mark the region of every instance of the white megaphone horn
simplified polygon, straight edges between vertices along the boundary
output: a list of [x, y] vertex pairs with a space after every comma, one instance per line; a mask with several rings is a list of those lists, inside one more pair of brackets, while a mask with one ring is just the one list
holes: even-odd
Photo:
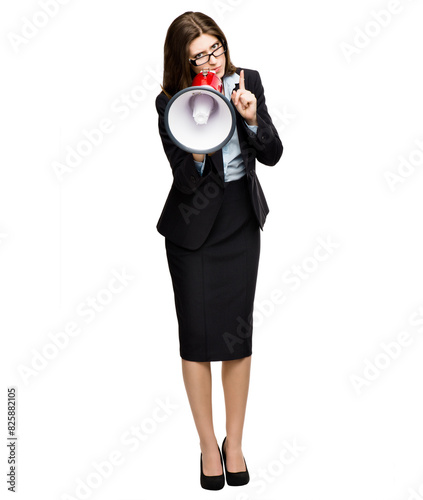
[[164, 118], [165, 125], [168, 135], [177, 146], [190, 153], [210, 153], [219, 150], [230, 140], [234, 132], [236, 124], [236, 118], [234, 109], [230, 101], [222, 94], [223, 84], [219, 77], [212, 71], [205, 70], [196, 75], [192, 82], [192, 86], [182, 90], [172, 97], [166, 108]]

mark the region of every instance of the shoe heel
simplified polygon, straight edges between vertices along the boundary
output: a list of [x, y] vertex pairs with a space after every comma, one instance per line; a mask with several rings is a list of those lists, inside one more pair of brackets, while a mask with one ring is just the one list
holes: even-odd
[[212, 490], [219, 490], [223, 488], [225, 484], [225, 479], [223, 471], [223, 463], [222, 454], [219, 448], [219, 452], [222, 466], [222, 474], [215, 476], [208, 476], [204, 475], [203, 471], [202, 460], [202, 453], [200, 456], [200, 472], [201, 470], [200, 479], [200, 484], [203, 489]]
[[224, 450], [224, 445], [226, 440], [226, 436], [222, 444], [222, 451], [224, 466], [225, 470], [226, 482], [229, 486], [239, 486], [246, 485], [250, 479], [245, 457], [244, 460], [246, 470], [239, 472], [228, 472], [226, 466], [226, 454]]

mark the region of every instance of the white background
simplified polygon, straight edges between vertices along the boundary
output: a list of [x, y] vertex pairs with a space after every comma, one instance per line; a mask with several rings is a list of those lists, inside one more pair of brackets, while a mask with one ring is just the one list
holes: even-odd
[[[421, 55], [423, 6], [420, 1], [341, 0], [307, 1], [231, 0], [141, 2], [136, 0], [43, 2], [57, 7], [55, 14], [43, 15], [42, 1], [24, 0], [1, 3], [1, 95], [0, 265], [2, 400], [1, 492], [7, 493], [6, 407], [8, 386], [18, 387], [18, 492], [14, 498], [132, 500], [174, 498], [285, 499], [402, 500], [423, 497], [422, 375], [423, 255], [422, 223], [423, 151], [423, 118]], [[162, 237], [155, 226], [173, 179], [158, 134], [154, 100], [160, 89], [163, 45], [168, 25], [186, 10], [199, 10], [213, 17], [227, 35], [234, 64], [260, 71], [270, 111], [285, 147], [281, 161], [273, 168], [258, 164], [257, 171], [271, 210], [264, 229], [256, 301], [253, 365], [243, 448], [252, 479], [248, 486], [211, 493], [199, 488], [199, 444], [182, 380], [173, 296]], [[97, 129], [106, 117], [113, 128], [74, 169], [58, 178], [53, 165], [84, 140], [84, 130]], [[220, 444], [226, 434], [219, 362], [213, 364], [215, 430]], [[131, 277], [119, 293], [106, 292], [114, 271]], [[137, 424], [145, 435], [135, 450], [121, 440]], [[335, 248], [319, 262], [312, 257], [320, 241], [331, 241]], [[88, 296], [110, 302], [86, 319]], [[304, 274], [296, 290], [282, 277], [290, 275], [298, 265]], [[282, 465], [286, 443], [294, 443], [299, 451], [290, 464]], [[63, 332], [74, 321], [80, 334], [71, 337]], [[387, 171], [399, 175], [391, 188], [386, 179]], [[110, 456], [120, 456], [120, 463], [107, 467]], [[400, 157], [415, 164], [410, 168], [400, 167]], [[283, 305], [271, 301], [278, 295], [286, 296]], [[166, 414], [157, 401], [172, 405]], [[408, 339], [407, 345], [396, 344], [398, 336]], [[347, 58], [345, 46], [355, 50]], [[102, 463], [103, 477], [95, 470]], [[131, 96], [131, 109], [124, 101]]]

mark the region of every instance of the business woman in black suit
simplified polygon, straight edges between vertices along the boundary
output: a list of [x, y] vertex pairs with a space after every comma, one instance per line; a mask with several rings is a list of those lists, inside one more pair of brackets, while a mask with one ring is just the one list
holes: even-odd
[[[159, 119], [159, 131], [164, 150], [173, 172], [173, 182], [157, 226], [158, 231], [165, 237], [166, 254], [174, 291], [184, 383], [200, 440], [201, 487], [208, 489], [221, 489], [224, 484], [224, 467], [227, 484], [237, 486], [249, 483], [249, 474], [242, 450], [242, 437], [249, 384], [252, 349], [252, 316], [260, 250], [260, 233], [269, 210], [255, 171], [256, 160], [271, 167], [279, 161], [283, 148], [266, 106], [263, 87], [258, 71], [238, 68], [232, 64], [225, 35], [210, 17], [198, 12], [187, 12], [174, 20], [168, 30], [165, 42], [163, 90], [155, 100]], [[227, 145], [211, 154], [191, 154], [178, 147], [168, 136], [164, 122], [165, 110], [171, 96], [190, 85], [194, 76], [204, 69], [214, 71], [224, 84], [223, 91], [236, 110], [236, 128], [233, 136]], [[210, 361], [222, 361], [222, 379], [226, 410], [226, 433], [221, 452], [213, 430]]]

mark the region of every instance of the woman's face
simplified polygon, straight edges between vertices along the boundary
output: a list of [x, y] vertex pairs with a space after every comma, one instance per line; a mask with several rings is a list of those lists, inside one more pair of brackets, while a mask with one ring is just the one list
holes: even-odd
[[[202, 34], [191, 42], [189, 46], [189, 59], [197, 59], [202, 56], [209, 54], [222, 45], [216, 36], [207, 34]], [[209, 61], [199, 66], [191, 66], [195, 73], [197, 74], [206, 69], [215, 71], [218, 77], [222, 79], [225, 73], [226, 57], [225, 53], [217, 57], [212, 55]]]

